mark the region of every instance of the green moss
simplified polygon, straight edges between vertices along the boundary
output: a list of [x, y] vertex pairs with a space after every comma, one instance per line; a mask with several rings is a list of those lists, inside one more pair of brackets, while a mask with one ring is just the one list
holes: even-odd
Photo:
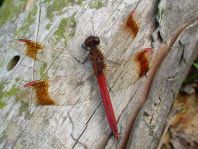
[[44, 63], [40, 68], [39, 72], [40, 74], [41, 79], [47, 79], [48, 78], [48, 74], [45, 72], [47, 68], [47, 63]]
[[101, 9], [99, 8], [103, 7], [103, 2], [100, 0], [93, 0], [90, 5], [91, 8], [96, 9]]
[[22, 101], [20, 106], [19, 109], [19, 115], [22, 115], [24, 112], [28, 111], [29, 107], [29, 104], [25, 102]]
[[159, 21], [163, 19], [165, 13], [165, 9], [163, 8], [159, 8], [158, 12], [157, 17]]
[[44, 3], [48, 4], [53, 1], [49, 0], [44, 0]]
[[4, 66], [4, 62], [0, 62], [0, 68]]
[[83, 0], [74, 0], [76, 1], [72, 0], [57, 0], [53, 1], [49, 0], [45, 0], [44, 3], [46, 3], [48, 5], [47, 12], [47, 17], [49, 20], [53, 20], [54, 16], [61, 15], [63, 11], [63, 9], [67, 7], [75, 4], [80, 5], [82, 5]]
[[[3, 67], [5, 63], [5, 61], [2, 59], [0, 60], [0, 68]], [[0, 43], [0, 51], [3, 52], [3, 48], [2, 47], [4, 46]], [[2, 49], [1, 49], [2, 48]]]
[[4, 82], [0, 82], [0, 109], [4, 107], [5, 106], [6, 106], [5, 102], [3, 100], [4, 94], [3, 90], [4, 88], [4, 84], [5, 86]]
[[[61, 15], [64, 8], [72, 4], [73, 0], [54, 0], [56, 1], [52, 1], [53, 3], [49, 5], [49, 7], [47, 9], [47, 16], [49, 20], [52, 20], [55, 14], [57, 17], [57, 15]], [[51, 2], [50, 1], [48, 0], [43, 1], [47, 3]]]
[[[4, 88], [5, 83], [1, 81], [0, 84], [0, 93]], [[0, 96], [1, 98], [1, 93]]]
[[6, 91], [4, 91], [5, 83], [6, 82], [0, 82], [0, 108], [4, 108], [2, 107], [6, 106], [6, 99], [7, 101], [8, 97], [15, 96], [17, 99], [17, 94], [19, 94], [20, 90], [19, 88], [14, 85], [13, 84], [12, 88]]
[[40, 76], [42, 76], [45, 71], [47, 67], [47, 63], [44, 63], [40, 68], [39, 72], [40, 70]]
[[51, 25], [52, 24], [48, 23], [45, 28], [45, 29], [49, 30], [51, 26]]
[[0, 27], [4, 25], [7, 21], [13, 19], [13, 18], [18, 16], [23, 9], [23, 5], [24, 6], [26, 1], [22, 0], [17, 1], [17, 2], [13, 0], [4, 0], [4, 2], [2, 6], [0, 8]]
[[5, 129], [1, 131], [0, 136], [0, 142], [2, 142], [6, 140], [4, 139], [8, 136], [6, 136], [6, 131], [8, 130]]
[[78, 5], [82, 5], [83, 0], [77, 0], [74, 2]]
[[5, 88], [5, 84], [7, 83], [3, 82], [0, 82], [0, 109], [3, 109], [6, 105], [6, 101], [8, 100], [8, 96], [9, 97], [15, 96], [15, 99], [16, 101], [21, 101], [21, 107], [20, 105], [19, 113], [22, 114], [22, 112], [26, 111], [28, 106], [28, 103], [26, 103], [20, 100], [22, 99], [20, 98], [25, 98], [23, 97], [27, 96], [27, 92], [26, 92], [22, 90], [20, 90], [20, 88], [14, 85], [10, 89], [6, 91]]
[[14, 80], [17, 82], [21, 79], [18, 77]]
[[1, 101], [0, 102], [0, 109], [2, 109], [6, 106], [5, 102]]
[[4, 90], [5, 83], [4, 82], [0, 82], [0, 101], [1, 105], [5, 105], [5, 104], [2, 99], [3, 99], [4, 95], [3, 88]]
[[15, 34], [15, 36], [19, 37], [28, 33], [26, 32], [29, 32], [30, 28], [31, 25], [35, 23], [37, 11], [37, 6], [35, 5], [30, 12], [27, 17], [24, 21], [24, 23], [18, 28], [17, 29], [14, 34]]
[[71, 16], [72, 17], [62, 19], [59, 25], [57, 30], [54, 33], [54, 34], [56, 41], [58, 41], [64, 38], [65, 44], [66, 45], [69, 39], [74, 36], [76, 27], [76, 21], [74, 15], [75, 17], [75, 14]]
[[14, 85], [13, 87], [12, 85], [12, 88], [6, 92], [5, 93], [5, 97], [7, 97], [16, 96], [18, 91], [19, 91], [19, 88]]

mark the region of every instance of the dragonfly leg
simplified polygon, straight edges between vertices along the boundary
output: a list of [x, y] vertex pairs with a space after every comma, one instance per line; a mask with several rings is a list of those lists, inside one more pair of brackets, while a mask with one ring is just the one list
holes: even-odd
[[106, 68], [121, 68], [122, 67], [122, 63], [118, 61], [113, 61], [105, 58], [105, 64]]
[[82, 62], [75, 57], [73, 57], [75, 60], [81, 64], [85, 64], [85, 63], [88, 59], [88, 55], [83, 62]]
[[106, 61], [114, 64], [115, 65], [121, 65], [119, 64], [121, 63], [117, 62], [107, 59], [105, 56], [105, 59]]
[[88, 51], [89, 51], [91, 50], [87, 48], [84, 44], [84, 42], [81, 46], [82, 48]]

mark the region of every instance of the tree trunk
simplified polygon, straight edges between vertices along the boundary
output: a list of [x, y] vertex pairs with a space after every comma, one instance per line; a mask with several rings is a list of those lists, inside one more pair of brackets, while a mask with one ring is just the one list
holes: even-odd
[[[155, 0], [140, 1], [124, 0], [91, 0], [59, 1], [50, 1], [46, 0], [40, 1], [29, 0], [20, 2], [5, 0], [0, 9], [0, 52], [1, 56], [0, 63], [0, 134], [0, 148], [114, 148], [153, 149], [157, 147], [164, 129], [171, 106], [178, 91], [193, 61], [197, 57], [198, 51], [198, 6], [196, 0], [187, 1], [183, 0], [163, 0], [159, 1]], [[119, 141], [115, 139], [112, 134], [106, 119], [98, 87], [95, 79], [86, 78], [81, 82], [67, 84], [63, 81], [56, 81], [56, 87], [51, 89], [55, 93], [64, 92], [60, 89], [61, 85], [67, 89], [64, 98], [65, 106], [36, 106], [34, 102], [35, 94], [33, 90], [23, 88], [23, 85], [29, 81], [40, 79], [48, 67], [50, 67], [46, 75], [50, 78], [61, 75], [70, 71], [71, 69], [82, 70], [87, 63], [82, 64], [72, 58], [67, 56], [59, 47], [64, 47], [65, 49], [71, 49], [76, 53], [82, 53], [81, 45], [85, 38], [91, 34], [97, 35], [101, 40], [100, 48], [107, 59], [114, 61], [118, 60], [121, 61], [127, 59], [137, 51], [149, 47], [153, 47], [153, 53], [150, 71], [143, 77], [134, 83], [132, 81], [128, 88], [119, 89], [119, 86], [115, 89], [111, 95], [112, 102], [118, 122], [118, 127], [120, 135]], [[24, 38], [38, 41], [55, 48], [48, 49], [47, 58], [41, 57], [42, 62], [35, 62], [24, 54], [22, 51], [17, 51], [17, 45], [13, 44], [13, 39]], [[131, 11], [133, 13], [133, 18], [139, 27], [137, 35], [131, 32], [131, 30], [126, 28], [126, 22]], [[109, 80], [119, 79], [124, 82], [125, 73], [120, 71], [120, 78], [115, 73], [111, 76], [107, 76]], [[69, 78], [78, 78], [78, 75], [74, 76], [71, 72]], [[81, 56], [77, 58], [81, 62]]]

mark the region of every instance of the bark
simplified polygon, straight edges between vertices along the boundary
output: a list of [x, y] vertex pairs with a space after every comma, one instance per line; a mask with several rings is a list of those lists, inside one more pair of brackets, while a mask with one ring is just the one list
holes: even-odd
[[[0, 8], [0, 73], [0, 148], [126, 148], [156, 148], [160, 140], [161, 135], [166, 124], [169, 111], [181, 84], [198, 52], [198, 36], [197, 32], [198, 26], [198, 8], [196, 0], [187, 1], [183, 0], [150, 0], [146, 1], [116, 0], [98, 0], [54, 1], [30, 1], [17, 3], [15, 2], [5, 1]], [[112, 102], [118, 122], [118, 126], [120, 137], [118, 141], [113, 137], [105, 116], [103, 106], [101, 102], [98, 86], [95, 79], [85, 79], [81, 82], [67, 84], [63, 81], [56, 81], [56, 86], [52, 89], [54, 93], [63, 92], [60, 87], [65, 87], [67, 91], [63, 99], [65, 106], [36, 106], [32, 101], [34, 98], [34, 92], [22, 87], [27, 82], [33, 80], [40, 79], [48, 66], [51, 66], [47, 75], [50, 77], [59, 76], [73, 69], [78, 71], [82, 70], [87, 63], [83, 65], [72, 58], [67, 56], [64, 52], [57, 50], [57, 53], [49, 49], [46, 59], [41, 56], [42, 62], [34, 62], [21, 51], [16, 50], [16, 45], [12, 41], [17, 38], [25, 38], [38, 41], [46, 44], [52, 47], [63, 47], [71, 49], [76, 53], [82, 53], [80, 46], [86, 37], [91, 34], [99, 36], [101, 40], [101, 44], [100, 48], [107, 59], [114, 61], [128, 59], [134, 52], [147, 47], [153, 47], [153, 55], [151, 68], [147, 75], [141, 78], [127, 88], [119, 89], [119, 86], [112, 91], [111, 98]], [[135, 11], [134, 18], [139, 26], [139, 32], [135, 38], [123, 28], [128, 16], [133, 10]], [[124, 82], [125, 73], [120, 71], [120, 78], [115, 73], [111, 76], [107, 76], [110, 81], [117, 78]], [[20, 55], [20, 59], [16, 66], [12, 68], [10, 61], [16, 55]], [[74, 76], [70, 75], [71, 78], [78, 78], [78, 75]], [[79, 62], [83, 57], [79, 57]], [[110, 87], [114, 84], [111, 82]]]

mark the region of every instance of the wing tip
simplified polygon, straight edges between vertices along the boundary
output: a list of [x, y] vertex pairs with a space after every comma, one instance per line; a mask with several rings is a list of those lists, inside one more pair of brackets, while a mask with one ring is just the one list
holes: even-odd
[[20, 38], [19, 38], [15, 40], [18, 40], [16, 41], [28, 43], [29, 42], [33, 42], [31, 40]]
[[135, 14], [135, 10], [132, 10], [129, 15], [133, 16]]
[[145, 48], [144, 51], [151, 53], [153, 52], [153, 49], [151, 48]]
[[37, 81], [33, 81], [29, 82], [22, 86], [25, 87], [30, 87], [34, 86]]

